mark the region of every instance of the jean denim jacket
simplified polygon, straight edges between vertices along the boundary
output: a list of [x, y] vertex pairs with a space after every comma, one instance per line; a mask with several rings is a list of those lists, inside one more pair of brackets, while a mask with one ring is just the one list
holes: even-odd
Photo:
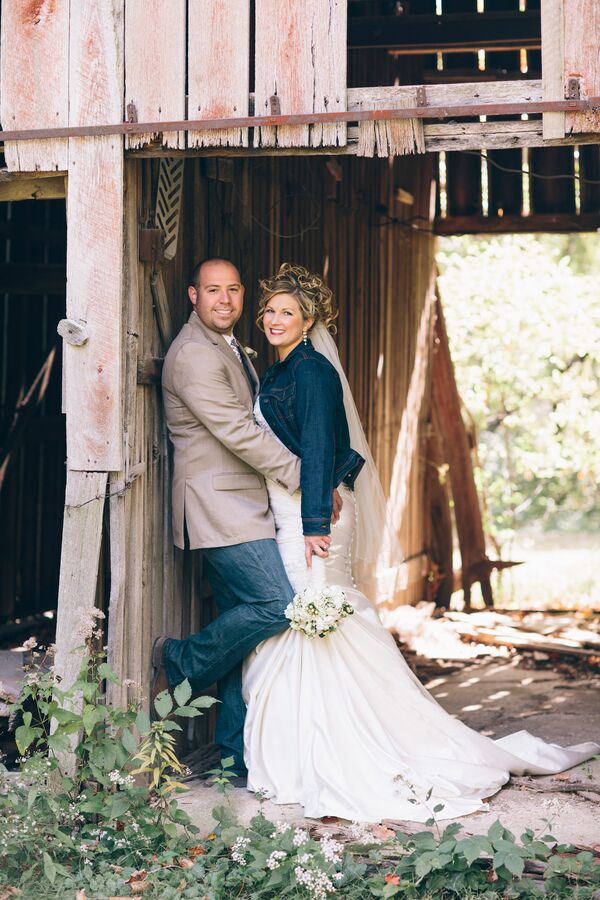
[[301, 459], [300, 487], [302, 492], [301, 510], [304, 535], [329, 534], [332, 509], [332, 490], [343, 482], [351, 488], [364, 463], [364, 458], [350, 447], [348, 424], [344, 408], [342, 385], [337, 372], [330, 362], [307, 341], [298, 345], [284, 360], [276, 363], [267, 370], [261, 382], [260, 395], [261, 412], [272, 430], [285, 446]]

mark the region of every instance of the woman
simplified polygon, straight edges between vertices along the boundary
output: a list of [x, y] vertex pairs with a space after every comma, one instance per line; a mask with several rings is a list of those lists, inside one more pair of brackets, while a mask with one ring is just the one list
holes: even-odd
[[[383, 495], [329, 328], [334, 318], [332, 293], [321, 278], [303, 268], [284, 264], [275, 276], [262, 282], [258, 321], [280, 358], [265, 374], [255, 409], [256, 420], [301, 458], [301, 494], [292, 497], [275, 483], [268, 484], [280, 552], [293, 588], [341, 586], [355, 611], [334, 634], [312, 640], [292, 629], [262, 643], [244, 664], [244, 693], [248, 708], [244, 735], [249, 790], [264, 790], [276, 803], [300, 803], [309, 817], [333, 816], [374, 822], [386, 818], [427, 821], [434, 807], [444, 806], [437, 818], [451, 818], [486, 808], [483, 799], [496, 792], [513, 774], [549, 774], [576, 765], [600, 750], [594, 742], [564, 749], [521, 732], [493, 742], [448, 715], [412, 674], [367, 597], [359, 591], [352, 576], [359, 563], [375, 563], [387, 536]], [[331, 528], [332, 489], [338, 485], [343, 502], [340, 520]], [[386, 565], [393, 562], [388, 551]]]

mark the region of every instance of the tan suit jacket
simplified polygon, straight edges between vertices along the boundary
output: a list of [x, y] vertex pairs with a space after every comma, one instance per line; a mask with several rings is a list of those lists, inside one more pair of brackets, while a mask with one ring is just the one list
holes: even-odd
[[[164, 405], [167, 425], [174, 450], [172, 505], [173, 538], [176, 546], [184, 548], [184, 521], [191, 549], [230, 545], [274, 536], [274, 523], [269, 507], [264, 475], [276, 481], [292, 494], [299, 486], [299, 459], [254, 422], [252, 391], [242, 365], [223, 336], [205, 327], [194, 311], [173, 342], [165, 358], [162, 377]], [[252, 365], [245, 357], [257, 389], [258, 379]]]

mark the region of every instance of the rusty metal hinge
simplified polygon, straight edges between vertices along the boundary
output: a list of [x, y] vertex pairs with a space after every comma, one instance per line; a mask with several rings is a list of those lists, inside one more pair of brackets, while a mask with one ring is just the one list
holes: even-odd
[[161, 261], [164, 257], [164, 234], [161, 228], [140, 228], [138, 234], [138, 250], [139, 260], [143, 262], [155, 264]]
[[576, 77], [570, 77], [567, 81], [566, 95], [565, 99], [572, 100], [581, 100], [581, 82], [580, 78]]

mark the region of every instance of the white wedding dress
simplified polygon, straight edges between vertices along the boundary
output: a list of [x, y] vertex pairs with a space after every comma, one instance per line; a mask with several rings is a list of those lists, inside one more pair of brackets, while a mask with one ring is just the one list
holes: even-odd
[[[351, 572], [352, 541], [355, 524], [355, 500], [353, 492], [342, 486], [343, 507], [340, 520], [332, 529], [332, 541], [328, 559], [313, 558], [312, 571], [305, 564], [299, 492], [292, 496], [275, 483], [268, 482], [270, 503], [275, 518], [278, 545], [291, 584], [298, 591], [309, 585], [339, 584], [345, 591], [356, 612], [341, 623], [338, 631], [320, 640], [289, 630], [260, 644], [244, 663], [243, 689], [246, 702], [245, 749], [249, 790], [263, 791], [277, 804], [301, 804], [307, 817], [335, 816], [355, 820], [375, 822], [385, 818], [423, 822], [431, 817], [434, 805], [444, 804], [438, 819], [453, 818], [487, 808], [484, 800], [499, 790], [513, 774], [551, 774], [567, 769], [600, 752], [600, 745], [591, 742], [567, 748], [544, 742], [524, 730], [494, 741], [474, 731], [445, 712], [411, 672], [371, 603], [354, 585]], [[257, 402], [254, 413], [259, 423], [268, 429]]]

